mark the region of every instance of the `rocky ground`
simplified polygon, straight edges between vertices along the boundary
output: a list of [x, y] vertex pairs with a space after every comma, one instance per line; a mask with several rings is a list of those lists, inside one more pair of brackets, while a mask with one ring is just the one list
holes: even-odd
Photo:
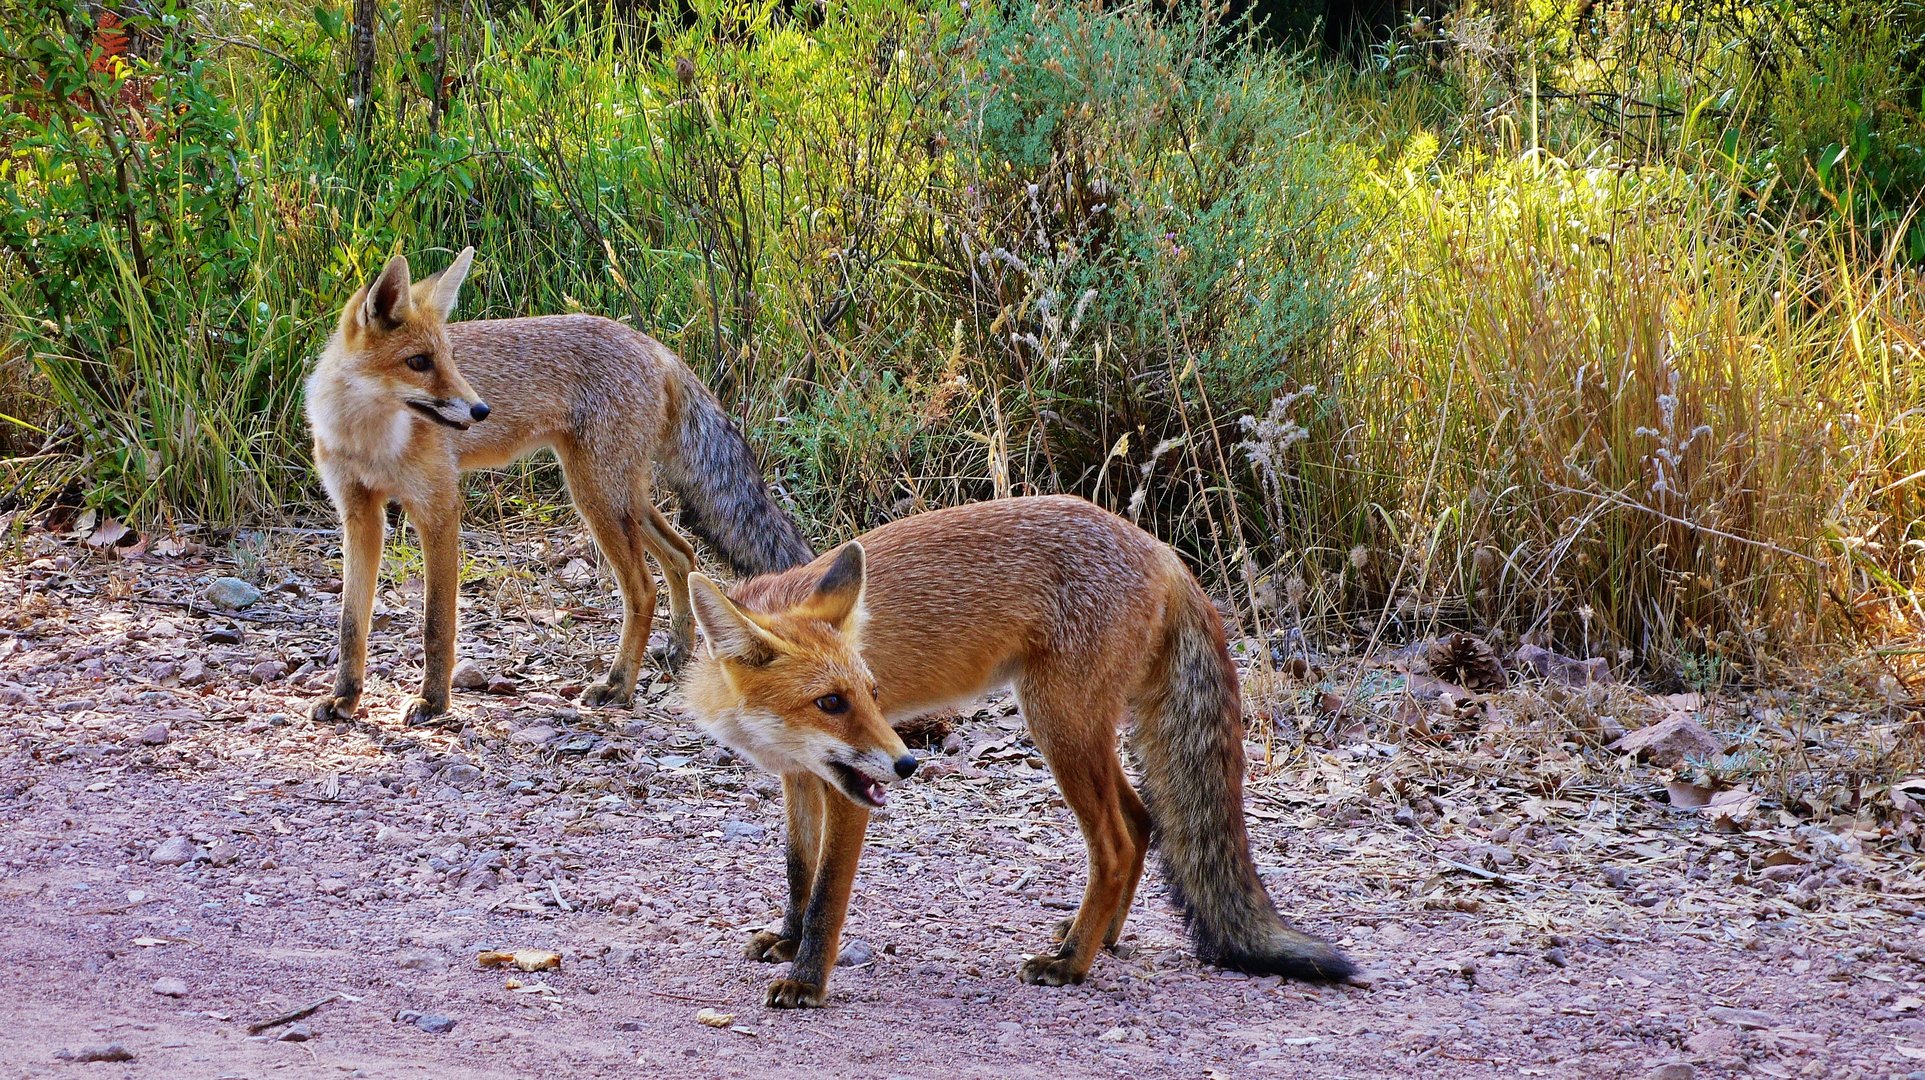
[[[779, 787], [706, 741], [680, 714], [670, 682], [654, 679], [633, 711], [579, 709], [573, 701], [612, 645], [619, 615], [590, 549], [571, 532], [471, 537], [456, 730], [405, 730], [393, 719], [418, 662], [418, 586], [398, 545], [374, 640], [374, 678], [359, 722], [316, 727], [305, 710], [329, 676], [338, 551], [328, 531], [285, 530], [224, 539], [18, 536], [0, 563], [0, 953], [0, 1076], [591, 1076], [616, 1075], [1137, 1076], [1925, 1077], [1925, 927], [1913, 787], [1876, 767], [1907, 751], [1918, 713], [1888, 692], [1871, 703], [1758, 693], [1697, 698], [1542, 684], [1477, 694], [1413, 671], [1409, 655], [1254, 677], [1250, 817], [1258, 862], [1278, 903], [1298, 924], [1339, 941], [1366, 969], [1365, 985], [1318, 989], [1200, 967], [1157, 889], [1143, 890], [1117, 955], [1100, 957], [1089, 984], [1056, 990], [1019, 984], [1014, 971], [1080, 894], [1083, 848], [1009, 706], [989, 701], [939, 745], [873, 826], [829, 1009], [801, 1013], [765, 1011], [760, 992], [778, 970], [740, 958], [745, 938], [775, 916], [781, 884]], [[476, 963], [490, 949], [553, 950], [560, 968], [525, 973]]]

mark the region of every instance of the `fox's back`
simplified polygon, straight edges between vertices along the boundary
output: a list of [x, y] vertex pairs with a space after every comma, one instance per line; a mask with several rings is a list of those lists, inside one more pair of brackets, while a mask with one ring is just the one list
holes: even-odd
[[[954, 701], [1007, 682], [1038, 658], [1088, 663], [1091, 678], [1116, 677], [1148, 655], [1164, 616], [1172, 584], [1190, 580], [1179, 558], [1152, 535], [1085, 500], [1068, 496], [1035, 496], [964, 505], [902, 518], [860, 537], [868, 562], [862, 651], [880, 686], [886, 712], [895, 712]], [[827, 555], [804, 568], [750, 582], [736, 592], [739, 598], [764, 611], [792, 605], [804, 597], [827, 565]]]
[[643, 444], [666, 439], [673, 410], [672, 373], [680, 361], [661, 343], [621, 323], [598, 316], [578, 314], [456, 322], [446, 327], [458, 366], [493, 410], [490, 419], [455, 437], [465, 468], [491, 463], [492, 459], [515, 456], [528, 446], [572, 439], [593, 443], [598, 439], [618, 439]]

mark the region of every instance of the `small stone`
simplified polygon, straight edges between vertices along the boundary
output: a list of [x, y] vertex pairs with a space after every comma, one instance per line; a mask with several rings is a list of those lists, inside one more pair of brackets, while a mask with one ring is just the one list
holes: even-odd
[[454, 688], [468, 690], [481, 690], [489, 685], [491, 678], [490, 673], [476, 660], [470, 658], [459, 661], [451, 673], [451, 684]]
[[342, 878], [326, 878], [317, 883], [316, 890], [324, 895], [337, 896], [347, 892], [352, 883]]
[[449, 766], [442, 772], [441, 777], [444, 781], [457, 788], [465, 788], [477, 782], [481, 776], [481, 770], [474, 765], [462, 763]]
[[53, 1056], [58, 1060], [78, 1063], [101, 1062], [122, 1062], [134, 1060], [135, 1055], [122, 1044], [112, 1043], [105, 1045], [59, 1050]]
[[851, 939], [842, 944], [836, 963], [837, 967], [856, 967], [871, 963], [875, 957], [875, 949], [868, 943], [860, 939]]
[[1709, 1057], [1721, 1054], [1731, 1049], [1736, 1043], [1737, 1037], [1731, 1029], [1726, 1027], [1714, 1027], [1694, 1034], [1685, 1040], [1685, 1049], [1700, 1057]]
[[1607, 885], [1613, 888], [1620, 889], [1626, 888], [1629, 882], [1628, 872], [1622, 866], [1606, 866], [1600, 873]]
[[1726, 1007], [1712, 1007], [1705, 1012], [1709, 1018], [1747, 1030], [1758, 1030], [1774, 1027], [1778, 1020], [1770, 1014], [1755, 1009]]
[[231, 865], [238, 859], [241, 853], [240, 848], [235, 844], [225, 841], [217, 841], [206, 850], [205, 857], [210, 864], [218, 868], [223, 868]]
[[445, 971], [449, 966], [446, 958], [438, 953], [423, 949], [406, 949], [396, 953], [392, 960], [394, 966], [401, 969], [434, 973]]
[[439, 1014], [424, 1014], [413, 1020], [414, 1025], [423, 1031], [433, 1034], [445, 1034], [453, 1030], [457, 1023], [455, 1019]]
[[1725, 746], [1690, 715], [1675, 714], [1657, 723], [1631, 732], [1610, 745], [1612, 749], [1647, 759], [1656, 766], [1669, 768], [1682, 764], [1688, 759], [1706, 760], [1718, 756]]
[[722, 826], [722, 838], [726, 841], [750, 841], [759, 840], [765, 836], [767, 831], [765, 826], [753, 823], [737, 821], [725, 821]]
[[557, 735], [556, 729], [550, 726], [537, 724], [515, 731], [509, 738], [510, 742], [526, 745], [540, 746], [552, 741]]
[[1568, 966], [1568, 958], [1564, 948], [1553, 946], [1545, 951], [1543, 955], [1546, 962], [1557, 968], [1564, 968]]
[[419, 843], [419, 839], [407, 831], [385, 824], [378, 827], [373, 841], [377, 847], [395, 849], [412, 847]]
[[513, 695], [518, 689], [518, 684], [513, 680], [504, 676], [493, 676], [487, 683], [485, 688], [488, 693], [498, 695]]
[[1564, 656], [1536, 646], [1524, 645], [1519, 648], [1515, 658], [1516, 664], [1537, 677], [1567, 686], [1578, 687], [1615, 681], [1608, 664], [1603, 658], [1578, 659]]
[[1694, 1080], [1696, 1073], [1695, 1067], [1687, 1062], [1673, 1061], [1659, 1065], [1648, 1074], [1649, 1080]]
[[287, 670], [286, 664], [276, 660], [267, 660], [254, 665], [249, 672], [250, 678], [255, 684], [264, 685], [278, 681], [285, 677]]
[[153, 981], [150, 987], [156, 994], [171, 997], [182, 997], [188, 993], [188, 987], [184, 981], [175, 977], [162, 977]]
[[140, 734], [137, 741], [142, 745], [155, 746], [164, 745], [170, 741], [171, 735], [169, 728], [163, 723], [155, 723], [144, 729]]
[[228, 610], [239, 610], [250, 606], [261, 599], [261, 590], [243, 579], [232, 577], [220, 577], [211, 582], [204, 591], [204, 597], [211, 605]]
[[149, 853], [149, 861], [159, 865], [181, 865], [192, 861], [196, 856], [197, 850], [194, 844], [185, 836], [175, 836], [166, 840]]
[[286, 1027], [278, 1036], [278, 1041], [287, 1042], [305, 1042], [313, 1038], [313, 1031], [307, 1024], [297, 1022]]

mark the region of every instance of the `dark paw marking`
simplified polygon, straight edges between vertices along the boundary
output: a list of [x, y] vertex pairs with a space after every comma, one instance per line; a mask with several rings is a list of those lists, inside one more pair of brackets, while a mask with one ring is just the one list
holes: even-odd
[[692, 649], [689, 643], [671, 641], [662, 647], [649, 649], [648, 654], [650, 662], [660, 670], [671, 675], [679, 674], [686, 665], [692, 654]]
[[799, 942], [783, 937], [775, 931], [762, 931], [753, 935], [749, 941], [745, 954], [748, 959], [772, 963], [793, 961]]
[[315, 702], [310, 711], [310, 719], [318, 723], [327, 723], [352, 720], [358, 706], [358, 695], [331, 695]]
[[581, 696], [583, 704], [596, 707], [615, 705], [624, 706], [630, 704], [633, 696], [632, 691], [611, 681], [595, 684], [586, 689]]
[[402, 713], [402, 719], [405, 727], [439, 725], [448, 710], [448, 706], [445, 702], [438, 705], [418, 696], [411, 698]]
[[1050, 955], [1033, 957], [1022, 966], [1019, 976], [1024, 983], [1035, 985], [1061, 986], [1083, 983], [1087, 972], [1075, 970], [1073, 958]]
[[820, 1008], [826, 1000], [826, 988], [821, 986], [790, 979], [780, 979], [771, 984], [765, 997], [765, 1005], [771, 1008]]

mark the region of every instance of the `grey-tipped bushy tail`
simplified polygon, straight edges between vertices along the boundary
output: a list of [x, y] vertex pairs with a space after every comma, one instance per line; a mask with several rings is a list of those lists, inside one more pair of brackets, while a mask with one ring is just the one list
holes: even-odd
[[681, 392], [679, 423], [673, 453], [662, 456], [659, 465], [663, 479], [679, 497], [682, 523], [700, 538], [737, 573], [750, 576], [776, 572], [811, 561], [815, 555], [794, 519], [772, 499], [754, 452], [711, 392], [684, 368], [678, 383]]
[[1278, 915], [1251, 858], [1242, 800], [1243, 727], [1237, 678], [1227, 653], [1220, 617], [1186, 572], [1184, 597], [1173, 612], [1157, 661], [1161, 668], [1151, 699], [1139, 705], [1132, 742], [1141, 772], [1141, 787], [1168, 884], [1204, 962], [1255, 974], [1276, 974], [1309, 981], [1344, 981], [1357, 969], [1333, 944], [1295, 930]]

